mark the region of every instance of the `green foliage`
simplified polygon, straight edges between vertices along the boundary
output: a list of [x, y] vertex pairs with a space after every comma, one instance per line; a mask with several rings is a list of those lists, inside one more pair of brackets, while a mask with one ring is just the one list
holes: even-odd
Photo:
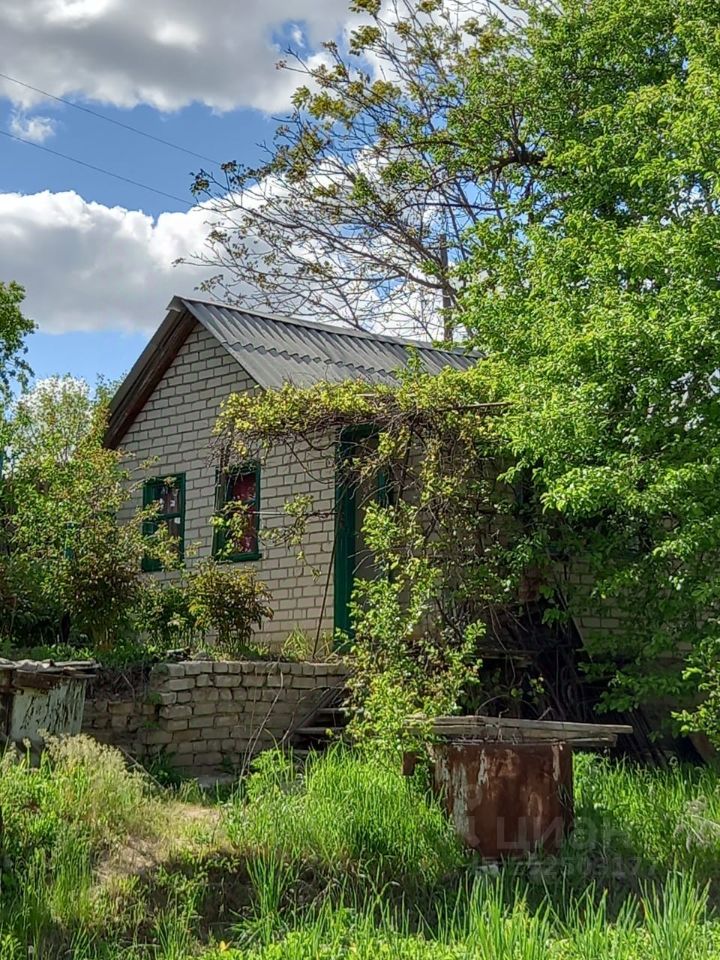
[[[523, 564], [509, 553], [497, 530], [495, 510], [513, 524], [511, 490], [498, 487], [495, 468], [488, 466], [498, 448], [491, 416], [473, 382], [450, 368], [434, 378], [426, 373], [418, 356], [412, 354], [396, 388], [359, 382], [321, 383], [306, 389], [289, 386], [259, 395], [235, 394], [225, 402], [217, 426], [221, 446], [232, 458], [262, 458], [275, 444], [295, 443], [299, 434], [316, 450], [327, 450], [328, 459], [335, 458], [337, 437], [358, 435], [365, 438], [337, 445], [346, 452], [337, 466], [339, 479], [364, 511], [362, 538], [376, 576], [357, 579], [352, 608], [353, 638], [344, 638], [352, 664], [353, 733], [360, 738], [378, 736], [399, 746], [403, 722], [409, 714], [436, 714], [455, 710], [461, 697], [475, 684], [486, 621], [494, 604], [512, 603]], [[293, 543], [300, 547], [310, 519], [322, 512], [310, 498], [300, 496], [287, 503]], [[367, 490], [383, 489], [377, 502], [368, 502]]]
[[[55, 743], [37, 767], [9, 752], [0, 763], [0, 807], [3, 817], [2, 895], [0, 899], [0, 957], [71, 957], [86, 960], [201, 960], [341, 957], [455, 960], [471, 956], [486, 960], [633, 960], [637, 957], [712, 959], [720, 948], [720, 926], [713, 908], [718, 889], [718, 777], [710, 770], [645, 771], [586, 756], [577, 760], [577, 836], [558, 858], [538, 857], [489, 869], [461, 850], [442, 808], [417, 779], [407, 779], [375, 753], [335, 752], [308, 760], [302, 769], [277, 750], [260, 755], [241, 792], [216, 810], [179, 800], [177, 794], [150, 788], [148, 778], [126, 770], [120, 753], [81, 737]], [[223, 824], [239, 851], [230, 857]], [[173, 845], [189, 827], [185, 847]], [[697, 829], [697, 811], [702, 810], [705, 827]]]
[[64, 843], [75, 844], [84, 852], [95, 858], [128, 832], [142, 834], [148, 831], [158, 814], [147, 779], [140, 774], [128, 772], [121, 754], [88, 738], [76, 738], [52, 741], [37, 766], [29, 754], [20, 756], [9, 749], [0, 760], [0, 808], [2, 819], [3, 888], [20, 889], [28, 871], [37, 870], [41, 862], [52, 871], [54, 853], [65, 850]]
[[[717, 548], [720, 421], [716, 376], [720, 344], [716, 258], [718, 239], [718, 112], [713, 106], [718, 94], [718, 9], [703, 3], [661, 0], [639, 6], [604, 0], [594, 4], [529, 5], [527, 22], [520, 27], [522, 67], [512, 72], [515, 97], [525, 105], [522, 137], [541, 146], [547, 161], [501, 201], [502, 221], [486, 220], [475, 229], [464, 317], [474, 343], [489, 353], [479, 373], [491, 395], [510, 403], [501, 431], [521, 470], [531, 474], [538, 554], [552, 564], [570, 557], [588, 559], [596, 585], [591, 597], [567, 588], [575, 612], [611, 610], [621, 619], [621, 630], [587, 637], [595, 673], [611, 681], [605, 702], [621, 709], [654, 697], [692, 694], [716, 644], [720, 585]], [[470, 63], [468, 109], [457, 116], [456, 134], [466, 137], [468, 159], [486, 142], [482, 124], [495, 107], [487, 74]], [[709, 700], [693, 721], [716, 733]], [[705, 675], [706, 693], [713, 697], [713, 677]], [[518, 64], [519, 53], [509, 52], [506, 65]]]
[[142, 638], [143, 646], [149, 655], [161, 655], [166, 651], [194, 646], [201, 637], [196, 620], [190, 609], [190, 597], [187, 584], [183, 579], [161, 582], [149, 579], [141, 585], [138, 599], [132, 612], [131, 620], [133, 632]]
[[418, 782], [403, 777], [397, 767], [337, 748], [309, 762], [302, 776], [291, 761], [280, 753], [265, 753], [257, 760], [243, 796], [237, 797], [229, 814], [228, 831], [235, 846], [249, 857], [265, 857], [319, 870], [326, 879], [352, 877], [361, 884], [391, 881], [405, 885], [432, 884], [462, 863], [463, 858], [453, 830], [437, 803], [427, 795]]
[[203, 648], [220, 656], [238, 657], [263, 655], [262, 643], [252, 641], [254, 632], [265, 620], [273, 618], [269, 592], [255, 574], [232, 565], [212, 560], [205, 560], [196, 566], [179, 571], [172, 580], [144, 580], [139, 586], [137, 598], [130, 615], [130, 637], [120, 655], [124, 662], [160, 658], [170, 650]]
[[139, 597], [141, 559], [148, 551], [170, 564], [172, 555], [170, 545], [159, 537], [149, 544], [142, 532], [142, 523], [155, 509], [137, 512], [121, 523], [119, 513], [132, 497], [132, 480], [119, 452], [104, 448], [103, 441], [107, 408], [104, 400], [92, 398], [86, 383], [70, 378], [56, 378], [40, 382], [17, 402], [7, 428], [8, 455], [2, 480], [2, 539], [0, 627], [5, 638], [17, 646], [34, 646], [43, 641], [89, 648], [102, 655], [128, 632], [131, 612]]
[[235, 657], [249, 656], [257, 658], [261, 649], [252, 642], [254, 628], [260, 628], [265, 620], [273, 617], [273, 611], [269, 604], [270, 595], [263, 583], [257, 579], [254, 571], [242, 571], [229, 565], [207, 561], [200, 564], [187, 575], [188, 609], [197, 629], [204, 632], [214, 631], [218, 638], [213, 642], [220, 652]]
[[[717, 774], [707, 770], [642, 770], [593, 757], [579, 757], [576, 764], [578, 795], [575, 836], [557, 858], [540, 857], [478, 876], [476, 863], [461, 853], [443, 829], [433, 831], [436, 807], [417, 782], [405, 780], [376, 756], [337, 751], [311, 760], [299, 774], [290, 759], [277, 752], [261, 755], [242, 795], [229, 807], [229, 834], [250, 859], [253, 905], [238, 925], [232, 944], [210, 952], [212, 958], [310, 958], [325, 956], [456, 958], [558, 960], [631, 960], [642, 955], [661, 958], [716, 955], [720, 941], [705, 882], [717, 883]], [[702, 839], [688, 842], [694, 810], [703, 807], [708, 822]], [[417, 849], [416, 829], [434, 840]], [[422, 850], [423, 873], [414, 869]]]
[[404, 729], [404, 722], [410, 715], [438, 716], [456, 712], [460, 695], [467, 687], [471, 674], [481, 666], [476, 657], [477, 641], [484, 631], [467, 628], [458, 635], [448, 625], [444, 630], [432, 621], [434, 603], [440, 603], [447, 592], [447, 577], [423, 552], [424, 531], [418, 525], [416, 512], [407, 504], [399, 504], [394, 512], [375, 504], [369, 504], [362, 533], [374, 559], [377, 577], [358, 580], [354, 593], [352, 611], [355, 633], [351, 652], [352, 672], [349, 682], [351, 693], [351, 733], [357, 740], [378, 739], [396, 750], [411, 746], [411, 739]]
[[23, 315], [21, 307], [25, 294], [24, 288], [15, 282], [5, 283], [0, 280], [0, 399], [4, 406], [9, 399], [13, 381], [17, 382], [20, 386], [26, 386], [30, 370], [24, 358], [27, 349], [24, 343], [26, 336], [34, 330], [35, 324]]

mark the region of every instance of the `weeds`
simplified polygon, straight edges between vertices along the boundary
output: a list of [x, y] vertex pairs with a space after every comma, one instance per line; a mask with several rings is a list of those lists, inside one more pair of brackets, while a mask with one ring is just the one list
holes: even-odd
[[[577, 760], [577, 833], [559, 856], [506, 865], [493, 876], [461, 849], [441, 808], [419, 779], [408, 780], [380, 760], [338, 748], [300, 768], [276, 751], [263, 755], [231, 799], [202, 817], [203, 808], [125, 768], [121, 755], [83, 738], [54, 743], [37, 768], [25, 757], [8, 754], [0, 763], [3, 869], [0, 908], [0, 960], [60, 960], [317, 960], [609, 960], [711, 960], [720, 956], [720, 924], [713, 909], [720, 817], [717, 776], [710, 771], [645, 771], [592, 758]], [[133, 844], [167, 845], [185, 830], [186, 843], [160, 864], [124, 855]], [[217, 843], [223, 820], [236, 852]]]
[[231, 840], [246, 855], [265, 854], [319, 871], [326, 881], [351, 877], [377, 885], [390, 882], [407, 887], [431, 886], [460, 867], [465, 858], [451, 825], [439, 806], [416, 781], [402, 776], [400, 771], [377, 761], [371, 761], [338, 746], [316, 760], [311, 759], [300, 773], [290, 759], [272, 751], [261, 757], [249, 779], [244, 795], [238, 796], [230, 809], [227, 828]]

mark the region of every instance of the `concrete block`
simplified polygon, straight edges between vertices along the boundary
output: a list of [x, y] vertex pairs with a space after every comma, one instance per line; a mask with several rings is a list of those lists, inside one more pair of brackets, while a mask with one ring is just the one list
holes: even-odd
[[169, 719], [164, 722], [162, 728], [174, 733], [188, 729], [188, 719]]
[[173, 734], [167, 730], [157, 729], [152, 730], [148, 730], [143, 738], [148, 745], [161, 745], [170, 744], [173, 740]]
[[160, 717], [164, 719], [186, 719], [191, 716], [193, 712], [190, 704], [177, 704], [160, 708]]
[[212, 723], [212, 716], [204, 715], [190, 717], [188, 721], [189, 728], [195, 730], [202, 730]]
[[172, 678], [184, 677], [186, 674], [186, 664], [184, 663], [173, 663], [167, 664], [167, 677]]
[[185, 673], [188, 676], [197, 676], [203, 673], [208, 673], [208, 666], [206, 662], [200, 661], [187, 661], [184, 663]]
[[133, 714], [136, 709], [136, 705], [134, 701], [110, 701], [108, 704], [108, 711], [111, 716], [122, 716], [127, 717]]
[[163, 690], [168, 691], [174, 691], [191, 690], [195, 685], [195, 678], [179, 677], [166, 680], [163, 686]]
[[193, 703], [192, 713], [194, 718], [199, 718], [214, 715], [220, 709], [221, 704], [217, 703], [201, 702], [202, 701]]

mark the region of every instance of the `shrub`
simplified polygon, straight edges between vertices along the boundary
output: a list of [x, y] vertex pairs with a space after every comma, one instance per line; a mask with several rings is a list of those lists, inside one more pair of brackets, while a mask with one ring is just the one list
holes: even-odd
[[258, 646], [252, 644], [253, 629], [260, 627], [265, 619], [272, 619], [273, 611], [269, 604], [270, 595], [265, 585], [257, 579], [253, 571], [241, 571], [233, 567], [207, 560], [188, 576], [188, 609], [195, 622], [197, 629], [203, 632], [215, 631], [217, 635], [216, 644], [220, 652], [234, 656], [256, 656], [260, 652]]
[[143, 638], [145, 648], [149, 654], [161, 654], [169, 650], [191, 645], [198, 635], [197, 623], [190, 609], [190, 597], [185, 583], [160, 583], [151, 581], [143, 584], [132, 619], [134, 631]]
[[3, 881], [18, 880], [41, 851], [51, 857], [67, 840], [96, 854], [128, 834], [145, 835], [156, 820], [160, 809], [151, 795], [150, 781], [140, 773], [128, 771], [121, 753], [83, 736], [51, 740], [37, 767], [33, 766], [29, 755], [20, 755], [14, 750], [8, 750], [0, 760], [0, 802], [2, 859], [6, 869]]

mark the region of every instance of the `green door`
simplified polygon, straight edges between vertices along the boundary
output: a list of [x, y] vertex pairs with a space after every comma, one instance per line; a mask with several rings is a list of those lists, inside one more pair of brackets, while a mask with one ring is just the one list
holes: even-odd
[[334, 583], [334, 627], [352, 639], [353, 629], [350, 613], [350, 603], [354, 586], [358, 578], [371, 578], [376, 575], [371, 553], [364, 542], [362, 531], [367, 504], [386, 496], [386, 481], [384, 476], [379, 476], [370, 483], [360, 484], [348, 479], [344, 466], [347, 460], [362, 446], [374, 446], [376, 442], [376, 431], [368, 427], [342, 431], [338, 448], [336, 474], [336, 509]]

